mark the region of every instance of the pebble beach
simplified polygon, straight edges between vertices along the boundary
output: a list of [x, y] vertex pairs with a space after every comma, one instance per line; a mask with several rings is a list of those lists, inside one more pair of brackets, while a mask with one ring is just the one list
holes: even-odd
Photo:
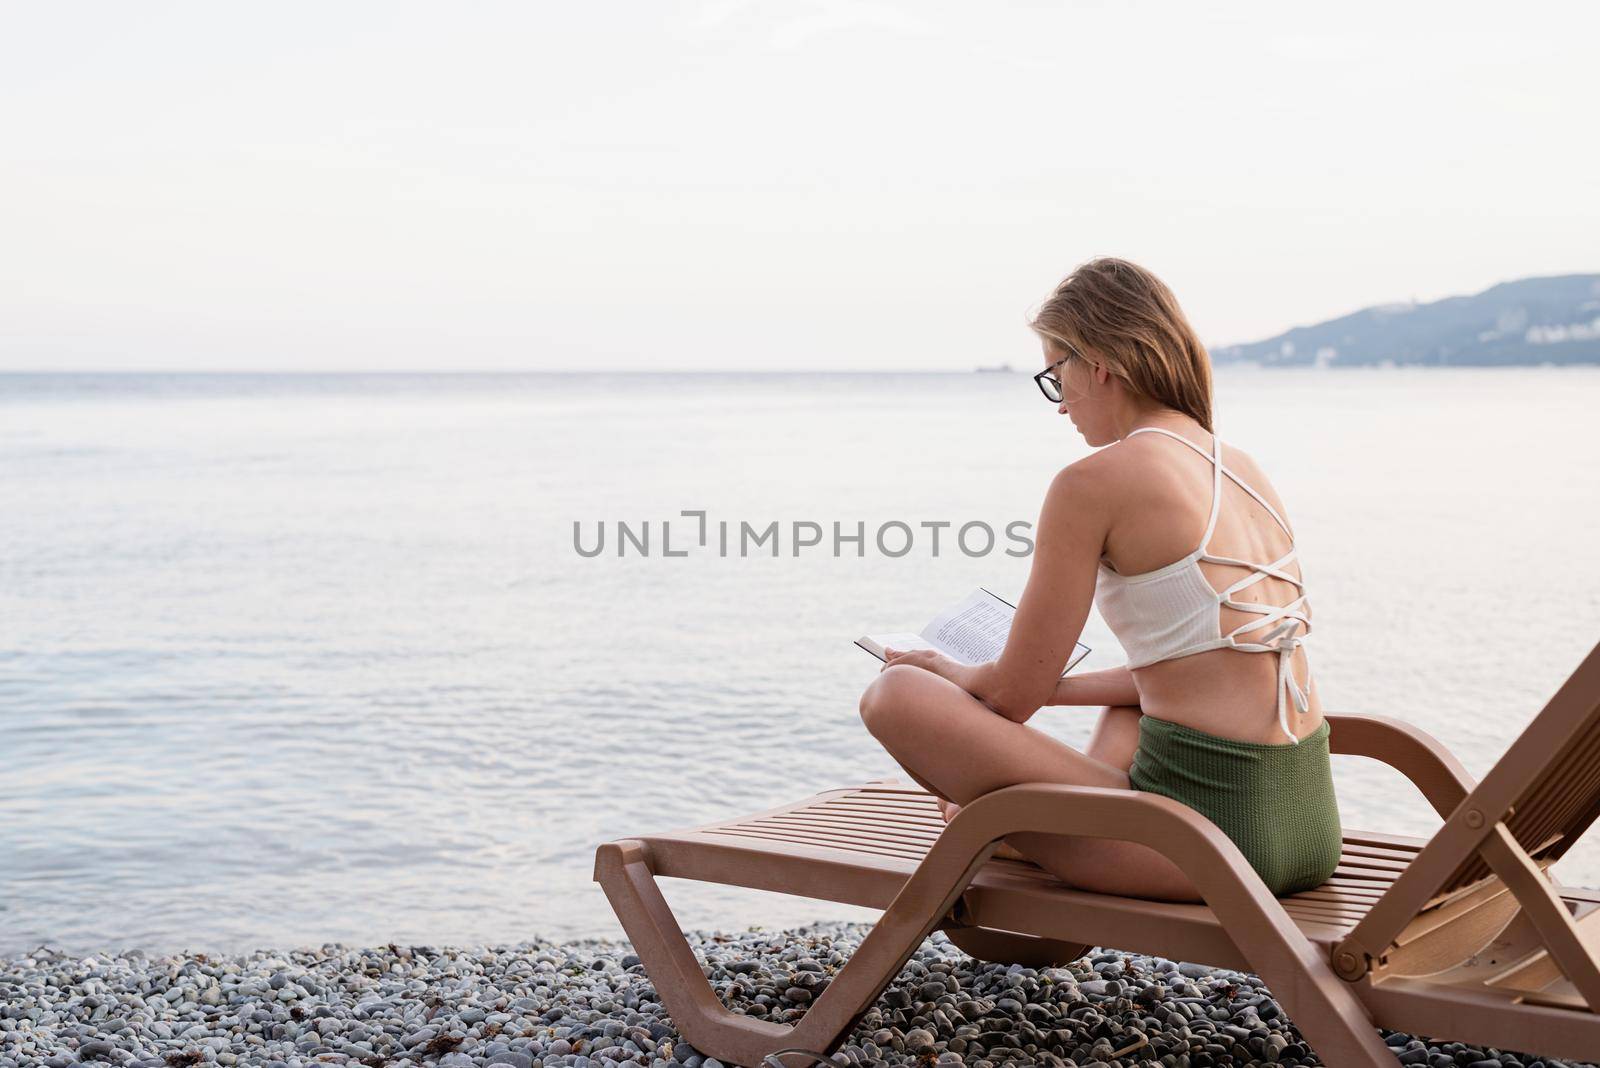
[[[69, 955], [44, 948], [0, 959], [0, 1068], [94, 1064], [164, 1068], [207, 1065], [307, 1068], [316, 1065], [587, 1068], [634, 1065], [668, 1068], [721, 1068], [677, 1035], [637, 957], [624, 941], [586, 940], [465, 948], [390, 945], [378, 948], [325, 947], [232, 956]], [[1157, 957], [1098, 950], [1065, 967], [1038, 969], [975, 962], [937, 934], [926, 942], [833, 1058], [838, 1065], [1072, 1065], [1105, 1068], [1320, 1064], [1257, 977]], [[717, 993], [738, 1011], [781, 1023], [798, 1017], [848, 958], [868, 928], [842, 922], [790, 930], [696, 934], [694, 946]], [[1383, 1032], [1399, 1064], [1447, 1068], [1595, 1068], [1587, 1064]]]

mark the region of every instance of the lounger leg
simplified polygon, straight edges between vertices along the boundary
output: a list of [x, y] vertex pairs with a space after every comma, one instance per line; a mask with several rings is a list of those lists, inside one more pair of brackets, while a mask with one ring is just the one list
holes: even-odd
[[[1257, 970], [1300, 1032], [1326, 1065], [1368, 1068], [1393, 1068], [1397, 1063], [1394, 1051], [1380, 1039], [1366, 1009], [1346, 983], [1336, 978], [1323, 959], [1313, 956], [1304, 962], [1287, 968], [1264, 967]], [[1066, 965], [1089, 950], [1089, 946], [977, 927], [945, 928], [945, 933], [958, 948], [981, 960], [1021, 964], [1029, 968]], [[1285, 952], [1294, 953], [1295, 947], [1280, 943], [1243, 947], [1251, 959], [1281, 959]], [[1302, 982], [1306, 969], [1326, 973], [1306, 984]]]
[[1115, 826], [1118, 837], [1140, 841], [1164, 852], [1195, 882], [1206, 902], [1251, 967], [1264, 981], [1324, 1063], [1342, 1068], [1395, 1068], [1396, 1054], [1381, 1040], [1371, 1014], [1352, 988], [1335, 974], [1325, 953], [1305, 937], [1278, 900], [1270, 896], [1235, 845], [1193, 811], [1169, 799], [1125, 791], [1096, 791], [1091, 788], [1029, 786], [996, 791], [963, 808], [901, 894], [904, 898], [936, 865], [946, 870], [976, 844], [1014, 833], [1087, 834], [1112, 838], [1106, 831]]
[[937, 926], [994, 851], [993, 843], [934, 870], [926, 866], [914, 874], [849, 960], [795, 1026], [783, 1026], [733, 1013], [718, 1000], [653, 877], [647, 845], [633, 839], [602, 845], [597, 852], [596, 875], [677, 1028], [692, 1045], [724, 1062], [758, 1067], [766, 1055], [785, 1048], [802, 1048], [830, 1054]]
[[1396, 1052], [1382, 1040], [1369, 1012], [1350, 985], [1337, 977], [1328, 961], [1307, 941], [1286, 938], [1254, 916], [1240, 916], [1238, 924], [1229, 923], [1231, 909], [1217, 907], [1217, 902], [1212, 907], [1249, 962], [1320, 1059], [1329, 1066], [1369, 1068], [1396, 1068]]
[[733, 1013], [718, 999], [654, 879], [645, 844], [627, 839], [599, 847], [596, 860], [596, 876], [679, 1032], [698, 1049], [730, 1063], [757, 1067], [766, 1054], [792, 1045], [792, 1028]]

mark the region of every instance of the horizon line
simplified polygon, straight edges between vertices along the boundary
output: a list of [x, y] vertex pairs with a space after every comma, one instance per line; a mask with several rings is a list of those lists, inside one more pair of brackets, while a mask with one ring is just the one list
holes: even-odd
[[[704, 368], [608, 368], [604, 370], [555, 368], [423, 369], [199, 369], [175, 368], [131, 369], [84, 369], [0, 368], [0, 377], [125, 377], [148, 376], [241, 377], [384, 376], [481, 377], [535, 375], [561, 376], [648, 375], [765, 376], [850, 375], [908, 375], [927, 376], [1008, 375], [1021, 376], [1031, 374], [1026, 368], [973, 367], [961, 369], [891, 368], [819, 368], [803, 370]], [[1270, 365], [1244, 360], [1213, 364], [1213, 370], [1281, 371], [1434, 370], [1560, 369], [1600, 366], [1600, 361], [1560, 363], [1447, 364], [1419, 363], [1296, 365]]]

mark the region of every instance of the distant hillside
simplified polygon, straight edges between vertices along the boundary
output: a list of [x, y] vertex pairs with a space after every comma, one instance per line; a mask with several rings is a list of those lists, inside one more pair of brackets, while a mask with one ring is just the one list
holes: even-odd
[[1481, 293], [1421, 304], [1409, 303], [1378, 306], [1312, 326], [1299, 327], [1265, 340], [1211, 349], [1217, 364], [1249, 362], [1269, 366], [1366, 366], [1390, 363], [1398, 365], [1472, 366], [1600, 363], [1600, 273], [1522, 279], [1499, 284]]

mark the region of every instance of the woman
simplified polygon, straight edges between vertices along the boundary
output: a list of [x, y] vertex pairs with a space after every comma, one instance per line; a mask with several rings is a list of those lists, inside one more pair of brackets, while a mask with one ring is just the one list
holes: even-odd
[[[1331, 780], [1328, 733], [1302, 644], [1311, 616], [1283, 504], [1253, 459], [1214, 437], [1209, 359], [1169, 289], [1151, 273], [1126, 261], [1106, 257], [1083, 265], [1062, 281], [1031, 323], [1044, 348], [1040, 387], [1096, 452], [1058, 472], [1042, 505], [1031, 571], [1003, 654], [990, 664], [964, 665], [931, 651], [890, 651], [885, 667], [861, 697], [861, 712], [868, 729], [918, 782], [944, 800], [946, 819], [963, 803], [1011, 784], [1045, 782], [1147, 790], [1177, 798], [1210, 818], [1234, 841], [1274, 893], [1292, 893], [1322, 884], [1337, 865], [1342, 835]], [[1065, 881], [1085, 890], [1178, 901], [1199, 900], [1195, 886], [1178, 866], [1148, 846], [1120, 840], [1019, 833], [1007, 844]], [[1093, 599], [1128, 654], [1125, 667], [1061, 678]], [[1103, 706], [1086, 750], [1081, 752], [1025, 724], [1044, 705]]]

